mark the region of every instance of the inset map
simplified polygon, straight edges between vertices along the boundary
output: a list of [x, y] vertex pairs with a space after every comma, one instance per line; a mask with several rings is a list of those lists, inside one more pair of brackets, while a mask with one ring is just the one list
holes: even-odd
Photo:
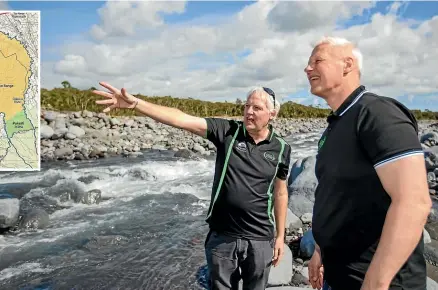
[[0, 11], [0, 171], [29, 171], [40, 170], [40, 74], [40, 11]]

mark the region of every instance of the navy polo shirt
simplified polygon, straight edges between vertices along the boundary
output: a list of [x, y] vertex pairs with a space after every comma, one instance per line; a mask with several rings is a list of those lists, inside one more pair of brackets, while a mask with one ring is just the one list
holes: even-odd
[[286, 180], [289, 168], [291, 149], [288, 143], [276, 134], [271, 125], [269, 127], [270, 133], [266, 139], [256, 144], [245, 128], [243, 122], [218, 118], [206, 118], [207, 124], [207, 137], [217, 148], [217, 152], [210, 207], [208, 211], [207, 220], [211, 229], [233, 237], [261, 240], [271, 240], [274, 235], [274, 225], [272, 213], [275, 178]]
[[[404, 106], [394, 99], [380, 96], [367, 91], [364, 86], [360, 86], [351, 94], [339, 108], [328, 117], [328, 126], [320, 139], [315, 171], [319, 183], [316, 190], [313, 218], [313, 233], [315, 240], [321, 249], [326, 279], [333, 290], [359, 290], [379, 241], [391, 199], [383, 187], [376, 172], [376, 168], [390, 162], [404, 157], [423, 153], [418, 137], [418, 126], [413, 114]], [[392, 282], [390, 289], [422, 290], [426, 288], [426, 267], [423, 255], [423, 240], [421, 239], [414, 251]]]

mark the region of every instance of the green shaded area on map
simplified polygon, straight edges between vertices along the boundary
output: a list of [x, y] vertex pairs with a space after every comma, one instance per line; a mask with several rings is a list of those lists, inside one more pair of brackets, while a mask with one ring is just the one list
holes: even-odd
[[9, 138], [11, 138], [12, 137], [14, 133], [22, 131], [32, 130], [33, 128], [30, 122], [27, 118], [24, 112], [24, 110], [23, 110], [18, 113], [12, 118], [7, 121], [6, 122], [6, 131]]

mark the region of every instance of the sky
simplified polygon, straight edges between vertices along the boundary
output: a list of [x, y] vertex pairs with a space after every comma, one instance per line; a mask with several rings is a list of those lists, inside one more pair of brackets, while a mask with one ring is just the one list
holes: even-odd
[[364, 56], [361, 82], [368, 90], [378, 94], [398, 99], [410, 109], [438, 110], [438, 2], [385, 2], [248, 1], [237, 2], [191, 1], [143, 1], [137, 2], [59, 1], [10, 1], [0, 3], [0, 9], [23, 10], [41, 10], [41, 87], [48, 89], [61, 86], [61, 81], [68, 80], [74, 87], [85, 89], [92, 87], [101, 88], [98, 81], [105, 81], [118, 88], [125, 87], [129, 93], [156, 96], [169, 95], [182, 98], [195, 98], [212, 101], [234, 101], [238, 98], [243, 99], [251, 88], [260, 85], [270, 87], [282, 102], [291, 101], [307, 105], [327, 107], [324, 101], [309, 92], [309, 85], [304, 70], [314, 44], [324, 36], [338, 36], [346, 38], [356, 44]]

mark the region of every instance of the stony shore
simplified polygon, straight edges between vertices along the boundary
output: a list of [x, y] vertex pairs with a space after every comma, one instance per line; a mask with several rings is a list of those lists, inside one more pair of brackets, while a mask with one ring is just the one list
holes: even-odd
[[[43, 111], [41, 115], [41, 161], [100, 158], [115, 155], [123, 155], [132, 157], [142, 154], [141, 151], [148, 149], [171, 150], [178, 151], [185, 148], [200, 155], [209, 155], [215, 152], [215, 146], [206, 139], [176, 128], [161, 124], [148, 117], [111, 117], [103, 113], [96, 113], [87, 111], [63, 113], [51, 111]], [[279, 119], [274, 122], [274, 126], [279, 136], [285, 136], [295, 133], [303, 133], [315, 131], [324, 128], [326, 124], [325, 119]]]

